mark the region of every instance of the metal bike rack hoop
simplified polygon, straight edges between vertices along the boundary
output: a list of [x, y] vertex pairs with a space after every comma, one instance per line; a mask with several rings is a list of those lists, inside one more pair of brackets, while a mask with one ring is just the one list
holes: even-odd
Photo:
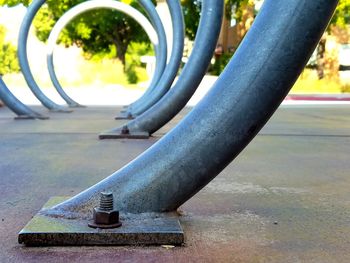
[[193, 196], [212, 180], [244, 149], [271, 117], [299, 76], [326, 28], [337, 5], [338, 0], [295, 0], [291, 1], [277, 0], [265, 0], [263, 5], [255, 21], [230, 62], [213, 87], [200, 103], [193, 109], [179, 125], [137, 158], [104, 180], [66, 201], [40, 212], [40, 216], [48, 219], [75, 220], [83, 224], [91, 217], [91, 209], [97, 206], [100, 193], [106, 191], [114, 193], [116, 202], [115, 209], [129, 213], [160, 212], [174, 211]]
[[48, 98], [42, 91], [35, 80], [31, 71], [28, 60], [27, 53], [27, 43], [30, 27], [35, 15], [40, 8], [45, 2], [45, 0], [34, 0], [29, 6], [25, 15], [22, 22], [19, 33], [18, 44], [18, 58], [22, 73], [26, 81], [28, 86], [39, 101], [47, 108], [52, 111], [69, 113], [73, 111], [57, 104]]
[[[202, 13], [193, 49], [188, 61], [181, 73], [176, 83], [159, 101], [146, 111], [135, 119], [127, 123], [126, 126], [129, 130], [129, 134], [127, 138], [139, 138], [138, 134], [143, 134], [147, 137], [165, 125], [183, 109], [194, 93], [202, 80], [208, 68], [218, 40], [220, 32], [223, 13], [223, 0], [209, 0], [202, 3]], [[126, 138], [122, 132], [122, 126], [117, 128], [101, 133], [99, 139], [111, 139]]]
[[0, 77], [0, 99], [8, 108], [14, 112], [17, 116], [15, 119], [48, 119], [48, 117], [34, 111], [30, 108], [21, 102], [8, 88], [3, 80], [1, 76]]
[[184, 44], [184, 20], [180, 3], [177, 1], [166, 0], [169, 7], [171, 16], [173, 31], [173, 35], [172, 52], [169, 61], [161, 78], [157, 84], [155, 90], [147, 90], [143, 96], [132, 104], [130, 104], [126, 111], [122, 113], [122, 117], [130, 116], [133, 118], [141, 114], [147, 110], [161, 99], [168, 91], [173, 83], [175, 79], [180, 66], [183, 54]]
[[[158, 71], [162, 70], [165, 66], [166, 58], [166, 46], [164, 46], [165, 50], [160, 50], [158, 37], [162, 33], [157, 33], [147, 19], [138, 11], [132, 7], [121, 2], [104, 0], [102, 1], [93, 0], [84, 2], [75, 6], [65, 13], [57, 22], [54, 26], [48, 38], [47, 60], [48, 68], [53, 85], [64, 100], [72, 107], [78, 107], [80, 105], [69, 97], [65, 92], [59, 82], [54, 69], [53, 54], [55, 46], [61, 32], [69, 22], [71, 22], [74, 18], [87, 11], [102, 8], [108, 8], [120, 11], [130, 16], [138, 22], [145, 30], [155, 48], [158, 55], [160, 63], [163, 63], [163, 68], [157, 67]], [[151, 8], [147, 6], [148, 13], [154, 17], [154, 12], [151, 12]], [[166, 44], [165, 35], [164, 33], [163, 40], [163, 46]], [[154, 74], [156, 78], [161, 73]], [[142, 1], [147, 3], [149, 1]], [[156, 18], [152, 19], [156, 21]]]

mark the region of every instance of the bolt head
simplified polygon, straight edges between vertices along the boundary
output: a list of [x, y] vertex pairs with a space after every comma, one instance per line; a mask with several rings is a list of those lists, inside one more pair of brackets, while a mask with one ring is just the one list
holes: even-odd
[[124, 126], [123, 126], [121, 130], [121, 134], [126, 135], [130, 134], [130, 131], [126, 125]]
[[98, 208], [94, 208], [93, 211], [93, 219], [96, 224], [101, 225], [108, 225], [117, 224], [119, 221], [119, 211], [114, 210], [108, 211], [101, 210]]

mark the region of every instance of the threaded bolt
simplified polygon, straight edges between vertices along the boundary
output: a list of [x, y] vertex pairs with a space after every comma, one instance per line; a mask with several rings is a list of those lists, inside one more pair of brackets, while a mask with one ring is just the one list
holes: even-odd
[[110, 229], [120, 227], [122, 224], [119, 219], [119, 211], [115, 210], [114, 207], [114, 200], [113, 193], [111, 192], [102, 192], [100, 195], [100, 203], [99, 207], [95, 207], [93, 210], [93, 221], [88, 222], [88, 226], [93, 228]]
[[114, 209], [114, 205], [113, 194], [112, 192], [102, 192], [100, 196], [100, 205], [99, 209], [103, 211], [112, 211]]

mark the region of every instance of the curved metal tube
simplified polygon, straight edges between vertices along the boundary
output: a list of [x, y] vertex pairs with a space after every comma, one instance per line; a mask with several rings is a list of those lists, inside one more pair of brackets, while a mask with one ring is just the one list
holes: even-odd
[[141, 99], [131, 104], [127, 110], [127, 115], [131, 115], [133, 117], [137, 116], [141, 114], [147, 110], [160, 100], [169, 90], [176, 76], [180, 66], [183, 53], [184, 45], [184, 21], [181, 6], [178, 1], [173, 1], [167, 0], [172, 20], [173, 28], [173, 40], [172, 44], [173, 48], [169, 62], [161, 78], [157, 84], [156, 89], [149, 94], [146, 92], [143, 97], [146, 99]]
[[29, 64], [27, 54], [27, 44], [28, 36], [31, 24], [35, 15], [40, 8], [45, 2], [45, 0], [34, 0], [27, 9], [26, 15], [24, 17], [20, 28], [18, 42], [18, 57], [21, 69], [28, 86], [39, 101], [47, 108], [52, 111], [61, 112], [73, 112], [57, 104], [51, 100], [43, 93], [34, 79]]
[[41, 115], [41, 114], [34, 111], [20, 101], [17, 97], [13, 95], [4, 82], [1, 76], [0, 77], [0, 100], [11, 110], [16, 114], [18, 115], [18, 119], [48, 119], [48, 117]]
[[224, 169], [249, 143], [270, 118], [297, 79], [321, 37], [336, 7], [338, 0], [295, 0], [291, 1], [279, 0], [266, 0], [251, 29], [247, 34], [231, 61], [213, 87], [205, 97], [183, 121], [169, 133], [135, 160], [107, 178], [76, 196], [46, 212], [46, 214], [67, 217], [72, 216], [83, 218], [89, 217], [90, 210], [98, 204], [98, 196], [101, 191], [113, 191], [116, 201], [116, 209], [135, 213], [152, 211], [159, 212], [175, 210], [199, 191]]
[[158, 34], [158, 41], [159, 41], [158, 45], [155, 45], [156, 65], [154, 75], [150, 84], [146, 91], [146, 92], [150, 91], [151, 92], [156, 88], [165, 69], [166, 68], [168, 52], [167, 47], [167, 41], [165, 31], [163, 24], [155, 7], [150, 0], [138, 0], [139, 3], [144, 9], [147, 13], [153, 26]]
[[[210, 0], [203, 2], [202, 14], [193, 49], [191, 54], [175, 85], [155, 104], [140, 116], [126, 124], [131, 134], [141, 133], [152, 134], [166, 124], [184, 108], [196, 90], [204, 76], [207, 70], [215, 49], [220, 32], [223, 13], [223, 0], [215, 1]], [[119, 137], [121, 133], [122, 127], [119, 127], [103, 133], [98, 137], [101, 139], [107, 139]]]
[[[75, 18], [84, 12], [100, 8], [111, 8], [122, 12], [128, 15], [137, 21], [145, 30], [156, 50], [157, 58], [160, 63], [154, 76], [159, 79], [166, 63], [166, 58], [167, 54], [165, 33], [163, 28], [163, 47], [165, 44], [165, 49], [161, 49], [158, 40], [158, 35], [149, 21], [138, 11], [132, 7], [121, 2], [103, 0], [105, 1], [97, 0], [92, 0], [90, 1], [84, 2], [75, 6], [65, 13], [57, 22], [53, 28], [49, 36], [48, 41], [47, 60], [48, 68], [52, 82], [58, 92], [65, 101], [71, 106], [79, 106], [79, 104], [70, 98], [64, 91], [58, 80], [54, 69], [53, 58], [53, 52], [61, 31], [65, 28], [65, 26]], [[154, 7], [150, 1], [141, 1], [151, 4], [154, 10], [155, 11], [150, 14], [158, 16]], [[160, 18], [158, 17], [158, 22], [160, 22]], [[148, 10], [149, 12], [149, 5], [147, 5]], [[162, 28], [162, 24], [159, 24]], [[157, 20], [156, 18], [152, 20]]]
[[49, 54], [47, 54], [47, 66], [51, 81], [53, 85], [63, 100], [67, 103], [69, 107], [74, 108], [81, 107], [85, 107], [85, 106], [80, 104], [71, 98], [63, 89], [58, 79], [54, 68], [53, 57], [53, 53]]

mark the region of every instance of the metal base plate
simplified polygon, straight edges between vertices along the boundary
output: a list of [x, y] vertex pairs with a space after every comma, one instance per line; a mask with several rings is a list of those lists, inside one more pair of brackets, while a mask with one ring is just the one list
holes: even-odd
[[[184, 234], [178, 219], [175, 215], [161, 214], [153, 214], [127, 215], [120, 214], [122, 225], [120, 228], [112, 229], [95, 229], [88, 226], [89, 220], [82, 220], [55, 218], [37, 214], [25, 227], [19, 234], [18, 242], [27, 246], [70, 246], [93, 245], [181, 245], [184, 241]], [[69, 198], [66, 197], [53, 197], [45, 204], [44, 208], [49, 208]]]
[[17, 116], [13, 119], [18, 120], [29, 120], [38, 119], [45, 120], [49, 119], [49, 117], [41, 115], [21, 115]]
[[135, 116], [129, 115], [125, 113], [121, 113], [121, 114], [115, 117], [115, 120], [131, 120], [135, 119]]
[[71, 108], [87, 108], [87, 106], [79, 104], [69, 104], [68, 107]]
[[149, 133], [148, 132], [136, 131], [130, 131], [130, 133], [128, 134], [122, 134], [121, 130], [116, 130], [118, 131], [110, 131], [104, 132], [99, 135], [99, 139], [139, 139], [149, 139], [150, 137]]
[[50, 109], [50, 112], [57, 113], [71, 113], [74, 111], [68, 108], [60, 108], [58, 109]]
[[31, 120], [36, 119], [36, 116], [24, 115], [20, 115], [13, 118], [16, 120]]

